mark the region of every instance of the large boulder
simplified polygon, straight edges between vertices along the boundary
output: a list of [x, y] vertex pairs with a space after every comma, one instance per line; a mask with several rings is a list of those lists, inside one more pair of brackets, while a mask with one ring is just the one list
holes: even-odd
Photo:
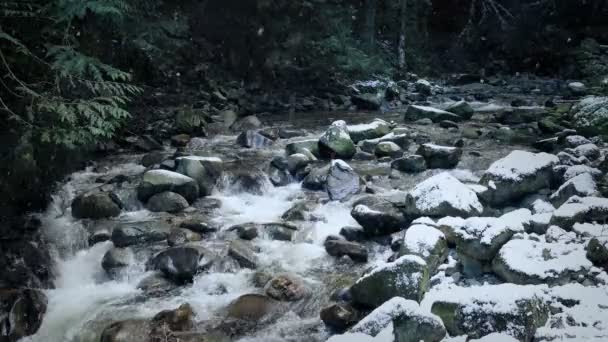
[[456, 122], [462, 121], [464, 119], [462, 117], [456, 114], [446, 111], [432, 107], [415, 105], [410, 105], [406, 111], [404, 117], [405, 121], [414, 121], [422, 119], [429, 119], [436, 123], [444, 120], [448, 120]]
[[102, 267], [106, 272], [109, 276], [113, 278], [119, 275], [120, 271], [135, 261], [135, 257], [133, 252], [131, 248], [116, 248], [116, 247], [107, 251], [104, 256], [101, 263]]
[[605, 128], [608, 121], [608, 97], [588, 96], [575, 105], [571, 108], [570, 115], [572, 118], [572, 124], [577, 131], [590, 135], [594, 135], [602, 133], [605, 133]]
[[181, 245], [183, 246], [172, 247], [157, 254], [150, 260], [149, 267], [152, 269], [161, 271], [167, 278], [179, 284], [192, 281], [195, 274], [199, 272], [203, 267], [202, 262], [203, 258], [207, 253], [205, 250], [197, 246]]
[[483, 206], [479, 201], [475, 192], [448, 173], [446, 172], [434, 176], [420, 183], [411, 191], [406, 195], [405, 204], [405, 214], [413, 218], [425, 216], [433, 217], [454, 216], [467, 217], [479, 215], [483, 210]]
[[432, 313], [440, 317], [448, 333], [452, 336], [468, 335], [469, 338], [479, 338], [495, 332], [507, 332], [521, 341], [532, 341], [537, 329], [545, 325], [549, 315], [549, 306], [544, 302], [541, 290], [535, 286], [526, 286], [509, 284], [466, 287], [453, 286], [443, 289], [439, 289], [435, 292], [429, 293], [421, 305], [424, 308], [431, 307]]
[[379, 235], [387, 235], [405, 229], [408, 223], [407, 219], [396, 205], [389, 201], [379, 197], [367, 196], [355, 202], [350, 215], [363, 227], [365, 234], [370, 236]]
[[421, 341], [430, 342], [437, 342], [443, 340], [446, 334], [445, 328], [439, 317], [421, 308], [417, 302], [400, 297], [393, 297], [371, 312], [354, 326], [349, 331], [353, 333], [361, 333], [375, 337], [392, 324], [395, 338], [394, 342], [417, 342]]
[[570, 197], [575, 196], [584, 197], [591, 196], [595, 196], [599, 195], [596, 183], [593, 177], [590, 173], [583, 173], [570, 179], [560, 186], [558, 190], [549, 197], [554, 206], [558, 207], [567, 201]]
[[72, 214], [74, 218], [84, 218], [97, 219], [113, 217], [120, 215], [121, 209], [120, 203], [114, 195], [110, 193], [96, 193], [92, 194], [83, 194], [76, 197], [71, 204]]
[[435, 168], [448, 169], [456, 167], [462, 155], [462, 149], [457, 147], [441, 146], [428, 143], [420, 146], [415, 154], [422, 156], [425, 159], [427, 168]]
[[44, 315], [46, 313], [48, 300], [46, 296], [42, 291], [34, 289], [2, 289], [0, 292], [0, 340], [10, 342], [21, 340], [23, 338], [35, 334], [41, 326]]
[[342, 159], [350, 159], [355, 154], [356, 150], [355, 146], [348, 133], [346, 122], [339, 120], [332, 123], [325, 133], [321, 137], [318, 142], [320, 157], [331, 159], [335, 158]]
[[215, 186], [223, 171], [223, 164], [222, 159], [215, 157], [184, 156], [186, 157], [180, 157], [176, 159], [176, 171], [195, 180], [198, 185], [200, 196], [207, 196], [211, 194]]
[[448, 247], [446, 239], [443, 233], [436, 228], [425, 224], [414, 224], [407, 229], [399, 251], [399, 255], [416, 255], [425, 260], [429, 268], [429, 273], [432, 275], [440, 264], [444, 262], [448, 254]]
[[593, 264], [586, 258], [585, 245], [573, 243], [567, 244], [563, 242], [547, 243], [521, 239], [515, 239], [508, 242], [503, 246], [493, 261], [493, 269], [496, 274], [507, 282], [518, 284], [547, 284], [552, 285], [568, 283], [579, 278], [577, 276], [586, 274]]
[[327, 190], [330, 200], [343, 200], [347, 199], [360, 191], [360, 182], [359, 175], [344, 161], [338, 159], [332, 161], [327, 176]]
[[351, 286], [350, 291], [354, 302], [367, 307], [375, 308], [392, 298], [398, 296], [416, 301], [420, 301], [429, 287], [429, 275], [427, 265], [422, 258], [412, 255], [405, 255], [392, 262], [377, 266], [357, 280], [355, 284]]
[[371, 123], [352, 125], [347, 125], [347, 130], [353, 142], [357, 143], [363, 140], [380, 138], [390, 133], [391, 128], [389, 123], [381, 119], [374, 119]]
[[605, 222], [608, 218], [608, 199], [600, 197], [583, 197], [573, 196], [568, 200], [555, 211], [551, 219], [551, 224], [556, 225], [566, 230], [570, 230], [576, 222]]
[[172, 192], [167, 191], [156, 194], [149, 198], [147, 203], [147, 207], [150, 211], [155, 212], [161, 212], [178, 213], [189, 207], [188, 201], [184, 197], [179, 194]]
[[493, 163], [484, 174], [479, 182], [489, 189], [482, 194], [482, 199], [492, 205], [505, 205], [537, 191], [543, 188], [548, 188], [552, 182], [553, 178], [553, 166], [557, 164], [559, 160], [555, 155], [544, 153], [534, 153], [517, 150], [512, 152], [507, 156]]
[[125, 247], [138, 244], [143, 244], [165, 240], [169, 233], [169, 228], [164, 226], [165, 225], [155, 222], [142, 222], [138, 223], [127, 223], [121, 224], [113, 229], [111, 237], [111, 240], [116, 247]]
[[138, 197], [142, 202], [147, 202], [149, 198], [156, 194], [167, 191], [178, 193], [191, 203], [198, 198], [199, 192], [199, 186], [195, 180], [182, 174], [165, 170], [153, 170], [145, 172], [142, 181], [137, 189]]

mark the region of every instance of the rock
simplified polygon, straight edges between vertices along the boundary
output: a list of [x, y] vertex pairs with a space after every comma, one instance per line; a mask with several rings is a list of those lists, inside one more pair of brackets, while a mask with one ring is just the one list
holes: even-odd
[[410, 105], [406, 111], [404, 117], [405, 121], [416, 121], [422, 119], [429, 119], [435, 123], [439, 122], [443, 120], [450, 120], [455, 122], [459, 122], [464, 119], [458, 115], [442, 110], [431, 107], [426, 106]]
[[120, 203], [115, 196], [109, 193], [96, 193], [92, 194], [83, 194], [76, 197], [73, 201], [71, 206], [72, 212], [72, 216], [76, 218], [86, 218], [97, 219], [113, 217], [120, 215], [121, 209]]
[[176, 193], [167, 191], [156, 194], [149, 198], [147, 205], [148, 209], [153, 212], [163, 212], [176, 213], [180, 212], [189, 207], [188, 201], [183, 197]]
[[264, 295], [254, 294], [246, 294], [239, 297], [228, 306], [228, 316], [234, 318], [252, 321], [259, 321], [264, 317], [274, 312], [278, 306], [276, 301]]
[[443, 128], [449, 129], [450, 128], [457, 128], [459, 127], [458, 124], [452, 121], [448, 120], [442, 120], [441, 122], [440, 120], [439, 126]]
[[169, 246], [176, 246], [195, 241], [199, 241], [202, 239], [201, 235], [188, 229], [184, 228], [173, 228], [170, 232], [168, 237], [167, 242]]
[[133, 252], [130, 247], [124, 248], [116, 248], [116, 247], [107, 251], [104, 256], [101, 263], [103, 269], [113, 278], [117, 276], [121, 269], [128, 266], [135, 261]]
[[564, 138], [564, 139], [567, 146], [571, 148], [575, 148], [582, 145], [591, 144], [591, 141], [584, 137], [579, 135], [569, 135]]
[[238, 240], [234, 240], [230, 242], [228, 251], [228, 255], [235, 259], [241, 267], [253, 269], [257, 269], [258, 260], [252, 247], [246, 243], [242, 241]]
[[585, 258], [586, 253], [583, 244], [567, 244], [562, 242], [552, 243], [537, 242], [532, 240], [515, 239], [506, 243], [500, 250], [498, 254], [493, 260], [492, 267], [495, 273], [506, 282], [518, 284], [541, 284], [556, 285], [569, 283], [572, 279], [576, 279], [578, 275], [587, 273], [592, 265], [590, 261]]
[[252, 130], [248, 130], [241, 133], [237, 138], [237, 144], [243, 147], [250, 148], [262, 148], [270, 146], [274, 143], [273, 140], [269, 139], [256, 131]]
[[151, 326], [153, 327], [152, 336], [159, 338], [164, 338], [163, 333], [166, 333], [167, 329], [172, 332], [183, 332], [192, 330], [194, 326], [194, 312], [192, 308], [189, 304], [183, 304], [173, 310], [164, 310], [156, 314], [151, 321]]
[[465, 120], [469, 120], [473, 116], [474, 112], [473, 108], [471, 107], [469, 103], [463, 100], [461, 100], [450, 105], [445, 109], [446, 111], [457, 115], [461, 117]]
[[500, 111], [495, 114], [497, 122], [507, 125], [516, 125], [520, 124], [537, 122], [543, 117], [547, 116], [547, 112], [544, 108], [536, 107], [516, 107]]
[[205, 234], [215, 232], [219, 229], [218, 228], [206, 222], [205, 223], [203, 218], [190, 218], [181, 222], [179, 226], [199, 234]]
[[198, 186], [200, 196], [210, 196], [223, 172], [223, 163], [221, 159], [216, 157], [185, 156], [176, 159], [176, 171], [195, 180]]
[[116, 247], [125, 247], [133, 245], [161, 241], [166, 239], [168, 235], [168, 230], [163, 229], [163, 227], [155, 222], [149, 222], [145, 223], [121, 224], [112, 231], [111, 239]]
[[538, 126], [541, 132], [545, 133], [546, 134], [554, 134], [562, 131], [565, 129], [561, 125], [557, 124], [553, 118], [543, 118], [537, 122]]
[[431, 306], [431, 312], [440, 317], [443, 322], [448, 333], [452, 336], [466, 335], [470, 338], [478, 338], [496, 332], [508, 332], [521, 341], [532, 341], [537, 328], [544, 326], [547, 321], [549, 314], [548, 305], [544, 303], [536, 287], [510, 284], [464, 287], [453, 286], [450, 290], [435, 294], [428, 299], [432, 303], [422, 302], [425, 307]]
[[602, 127], [605, 127], [608, 114], [608, 97], [588, 96], [572, 107], [570, 111], [573, 127], [578, 131], [587, 135], [593, 135], [602, 134]]
[[187, 145], [191, 138], [188, 134], [179, 134], [171, 137], [171, 142], [172, 146], [179, 147], [184, 147]]
[[599, 149], [595, 144], [590, 143], [588, 144], [580, 145], [573, 149], [573, 154], [578, 157], [584, 157], [591, 161], [593, 161], [597, 159], [601, 156], [601, 153]]
[[604, 222], [608, 217], [608, 199], [599, 197], [583, 197], [573, 196], [555, 210], [551, 219], [551, 224], [556, 225], [568, 231], [572, 228], [575, 223], [588, 222]]
[[422, 79], [418, 79], [414, 84], [414, 87], [416, 91], [423, 95], [428, 96], [432, 95], [432, 88], [431, 83], [426, 80]]
[[572, 82], [568, 83], [568, 88], [572, 94], [572, 95], [579, 96], [584, 95], [587, 93], [587, 89], [585, 85], [583, 83], [579, 82]]
[[152, 296], [163, 295], [172, 290], [178, 286], [173, 283], [162, 276], [162, 274], [158, 272], [155, 272], [144, 278], [138, 283], [137, 288], [143, 291], [147, 295]]
[[592, 238], [589, 242], [587, 249], [586, 255], [587, 259], [591, 261], [595, 266], [603, 268], [604, 270], [608, 269], [608, 244], [605, 238]]
[[340, 159], [350, 159], [356, 152], [355, 146], [348, 133], [346, 123], [341, 120], [332, 123], [328, 129], [321, 137], [318, 142], [320, 155], [324, 158], [331, 159], [337, 158]]
[[350, 215], [362, 226], [365, 234], [369, 236], [380, 235], [387, 235], [402, 230], [407, 226], [408, 222], [401, 211], [392, 203], [385, 199], [371, 196], [367, 196], [354, 203], [354, 207]]
[[360, 94], [352, 96], [351, 100], [354, 105], [359, 109], [364, 110], [377, 110], [381, 108], [382, 102], [382, 98], [378, 94], [374, 94], [364, 93], [365, 94]]
[[391, 168], [404, 172], [409, 173], [418, 173], [427, 170], [426, 162], [425, 158], [420, 155], [410, 155], [405, 157], [396, 159], [391, 163]]
[[534, 153], [517, 150], [512, 152], [504, 158], [494, 162], [484, 174], [481, 179], [480, 184], [488, 187], [488, 190], [482, 194], [482, 198], [491, 205], [503, 205], [519, 199], [528, 194], [533, 193], [543, 188], [549, 187], [553, 178], [553, 166], [559, 162], [558, 158], [553, 155], [545, 153]]
[[321, 310], [320, 315], [321, 320], [328, 326], [335, 329], [342, 331], [346, 329], [357, 322], [358, 314], [354, 308], [348, 304], [344, 303], [335, 303]]
[[557, 149], [559, 145], [557, 136], [552, 138], [544, 139], [542, 139], [537, 141], [533, 143], [533, 147], [544, 152], [548, 152], [548, 153], [552, 152]]
[[144, 173], [143, 179], [137, 190], [138, 198], [143, 202], [147, 202], [149, 198], [156, 194], [168, 191], [174, 192], [180, 194], [190, 203], [194, 201], [199, 196], [199, 188], [197, 182], [193, 179], [182, 174], [165, 170], [151, 170]]
[[292, 177], [288, 170], [281, 170], [271, 165], [268, 172], [268, 177], [270, 181], [275, 187], [279, 187], [288, 185], [292, 181]]
[[259, 236], [258, 228], [257, 224], [250, 223], [246, 223], [244, 224], [238, 225], [230, 227], [228, 230], [235, 230], [237, 234], [238, 237], [244, 240], [252, 240]]
[[375, 151], [375, 155], [380, 158], [383, 157], [389, 157], [394, 158], [401, 157], [403, 154], [403, 150], [396, 144], [392, 142], [388, 141], [384, 142], [381, 142], [376, 145]]
[[278, 222], [273, 223], [266, 223], [261, 225], [261, 231], [269, 238], [274, 240], [285, 241], [292, 241], [299, 227], [288, 223]]
[[291, 174], [295, 174], [300, 170], [304, 168], [313, 161], [307, 155], [299, 153], [294, 153], [296, 154], [289, 155], [287, 158], [287, 168]]
[[429, 277], [428, 268], [424, 260], [417, 256], [409, 255], [405, 255], [392, 262], [376, 267], [358, 279], [354, 285], [350, 289], [354, 302], [367, 307], [375, 308], [381, 305], [388, 300], [397, 296], [418, 301], [422, 300], [424, 293], [428, 290], [429, 284]]
[[141, 161], [141, 165], [142, 165], [147, 168], [148, 167], [158, 164], [162, 163], [165, 160], [166, 156], [163, 152], [158, 151], [154, 151], [146, 154], [142, 157]]
[[204, 249], [194, 246], [183, 245], [183, 246], [172, 247], [161, 252], [154, 256], [150, 261], [150, 268], [161, 271], [167, 278], [179, 284], [192, 281], [194, 276], [202, 268], [200, 263], [205, 255]]
[[151, 329], [149, 321], [141, 319], [131, 319], [113, 323], [105, 328], [101, 333], [100, 342], [150, 342], [150, 337]]
[[428, 143], [420, 146], [415, 154], [422, 156], [425, 159], [427, 167], [432, 169], [437, 168], [447, 169], [456, 167], [462, 155], [462, 149], [455, 147], [440, 146]]
[[318, 146], [319, 140], [317, 139], [307, 139], [309, 140], [304, 140], [290, 143], [285, 146], [287, 156], [298, 153], [303, 153], [302, 150], [307, 150], [316, 156], [319, 156], [319, 144]]
[[601, 177], [602, 173], [600, 170], [584, 165], [577, 165], [573, 166], [570, 166], [566, 168], [563, 174], [563, 181], [565, 182], [581, 174], [588, 173], [596, 180], [597, 180]]
[[483, 212], [483, 206], [479, 201], [475, 192], [448, 173], [446, 172], [434, 176], [420, 183], [411, 191], [407, 195], [405, 201], [405, 214], [413, 218], [425, 216], [434, 217], [454, 216], [467, 217], [479, 215]]
[[395, 144], [402, 149], [407, 149], [409, 145], [412, 138], [413, 137], [406, 133], [396, 134], [392, 132], [386, 135], [379, 138], [362, 140], [358, 142], [358, 145], [363, 152], [374, 153], [376, 148], [379, 143], [384, 142], [390, 142]]
[[204, 135], [204, 131], [206, 126], [205, 115], [196, 110], [189, 108], [185, 108], [178, 111], [175, 120], [175, 127], [179, 132], [184, 133], [198, 135]]
[[295, 203], [292, 207], [282, 214], [281, 219], [288, 221], [314, 221], [319, 219], [311, 213], [317, 208], [317, 204], [310, 201], [304, 200]]
[[434, 274], [438, 266], [444, 262], [448, 254], [448, 247], [446, 239], [443, 233], [439, 230], [431, 226], [423, 224], [414, 224], [407, 229], [399, 251], [399, 255], [416, 255], [422, 258], [428, 266], [430, 275]]
[[252, 130], [259, 129], [262, 125], [261, 121], [254, 115], [250, 115], [242, 118], [235, 122], [230, 128], [234, 131], [239, 131]]
[[344, 161], [337, 159], [332, 161], [327, 176], [327, 190], [330, 200], [343, 200], [347, 199], [360, 191], [360, 182], [359, 175]]
[[324, 246], [328, 254], [335, 257], [341, 257], [345, 255], [349, 256], [353, 261], [360, 262], [367, 262], [368, 258], [368, 254], [366, 249], [362, 244], [347, 241], [337, 238], [339, 239], [327, 239], [324, 244]]
[[[439, 318], [420, 308], [417, 302], [399, 297], [394, 297], [381, 305], [370, 313], [349, 330], [353, 333], [361, 333], [370, 336], [377, 336], [392, 324], [393, 328], [392, 330], [395, 335], [395, 341], [439, 341], [443, 338], [439, 335], [445, 336], [445, 329]], [[408, 330], [409, 337], [402, 334]], [[434, 333], [429, 332], [431, 326]]]
[[0, 292], [0, 340], [9, 342], [21, 340], [22, 338], [33, 335], [37, 332], [41, 325], [45, 314], [47, 310], [48, 299], [42, 291], [34, 289], [2, 289]]
[[351, 139], [355, 144], [363, 140], [373, 139], [380, 138], [390, 133], [391, 128], [389, 123], [381, 119], [375, 118], [371, 123], [354, 125], [347, 125], [347, 131]]
[[424, 118], [416, 120], [415, 119], [414, 123], [423, 126], [429, 126], [433, 124], [433, 121], [429, 118]]
[[220, 112], [219, 115], [221, 118], [223, 123], [223, 127], [225, 128], [229, 128], [238, 120], [238, 116], [237, 113], [232, 110], [227, 109]]
[[304, 298], [308, 291], [301, 279], [294, 275], [282, 274], [274, 277], [266, 284], [264, 290], [267, 295], [272, 298], [281, 301], [296, 301]]
[[509, 334], [505, 333], [491, 333], [491, 334], [483, 336], [483, 337], [478, 339], [468, 340], [471, 342], [518, 342], [518, 340], [510, 336]]
[[591, 174], [587, 173], [583, 173], [570, 179], [560, 186], [558, 190], [549, 197], [554, 206], [558, 207], [567, 201], [570, 197], [575, 196], [583, 197], [590, 196], [595, 196], [599, 195], [596, 184]]

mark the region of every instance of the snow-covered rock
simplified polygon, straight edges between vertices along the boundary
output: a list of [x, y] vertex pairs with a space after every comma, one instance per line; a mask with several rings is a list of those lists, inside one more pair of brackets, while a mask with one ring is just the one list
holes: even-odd
[[563, 242], [547, 243], [521, 239], [513, 239], [505, 244], [500, 250], [493, 262], [493, 270], [499, 277], [508, 282], [518, 284], [564, 284], [576, 279], [579, 275], [587, 273], [592, 266], [591, 262], [586, 257], [585, 245], [573, 243], [567, 244]]
[[405, 212], [413, 218], [424, 216], [434, 217], [453, 216], [469, 217], [481, 214], [483, 207], [479, 201], [475, 192], [448, 173], [444, 172], [428, 179], [419, 184], [411, 191], [407, 194], [405, 202]]
[[412, 255], [404, 255], [394, 261], [377, 266], [357, 280], [350, 290], [354, 302], [367, 307], [375, 308], [381, 305], [388, 300], [396, 296], [417, 301], [421, 301], [425, 293], [429, 287], [429, 278], [428, 267], [426, 263], [422, 258]]
[[592, 143], [591, 142], [591, 141], [584, 137], [580, 135], [570, 135], [564, 138], [565, 142], [568, 147], [573, 148], [583, 145]]
[[567, 201], [570, 197], [574, 196], [585, 197], [598, 195], [596, 183], [591, 174], [587, 173], [583, 173], [572, 178], [560, 186], [560, 187], [556, 192], [552, 194], [550, 198], [553, 204], [558, 207]]
[[482, 177], [480, 183], [488, 187], [488, 191], [483, 194], [482, 198], [492, 205], [503, 205], [535, 192], [550, 185], [553, 177], [553, 166], [559, 162], [558, 158], [554, 155], [543, 153], [534, 153], [517, 150], [512, 152], [507, 156], [493, 163]]
[[400, 251], [400, 255], [405, 255], [409, 254], [419, 256], [425, 260], [429, 268], [429, 273], [433, 274], [439, 265], [447, 258], [448, 252], [448, 246], [444, 235], [441, 231], [434, 227], [423, 224], [414, 224], [407, 229]]
[[572, 196], [554, 212], [550, 223], [567, 230], [571, 229], [575, 223], [592, 222], [604, 222], [608, 217], [608, 199], [599, 197], [584, 197]]
[[503, 284], [466, 287], [461, 287], [453, 285], [442, 285], [433, 287], [426, 295], [421, 304], [422, 309], [431, 308], [431, 312], [439, 316], [442, 320], [450, 336], [467, 335], [471, 338], [480, 338], [489, 334], [497, 332], [507, 333], [521, 341], [531, 341], [535, 334], [536, 329], [545, 325], [549, 314], [549, 309], [545, 302], [547, 298], [543, 290], [547, 289], [546, 285], [527, 285]]
[[464, 120], [462, 117], [456, 114], [429, 106], [410, 105], [407, 110], [404, 117], [405, 121], [414, 121], [422, 119], [429, 119], [436, 123], [445, 120], [455, 121], [456, 122]]
[[599, 133], [599, 128], [605, 125], [608, 119], [608, 97], [588, 96], [572, 107], [570, 113], [572, 117], [572, 121], [574, 128], [578, 131], [590, 134], [595, 134]]
[[372, 122], [364, 124], [350, 125], [347, 126], [347, 130], [350, 137], [355, 144], [363, 140], [380, 138], [390, 133], [391, 129], [389, 123], [381, 119], [376, 118]]
[[[442, 322], [437, 316], [427, 311], [422, 310], [417, 302], [399, 297], [393, 297], [374, 310], [349, 330], [352, 333], [361, 333], [375, 337], [392, 324], [396, 337], [395, 341], [441, 341], [445, 336], [446, 332]], [[405, 331], [409, 336], [402, 336]]]
[[327, 190], [330, 200], [344, 200], [359, 192], [360, 190], [360, 182], [359, 175], [344, 161], [337, 159], [331, 162], [327, 177]]
[[598, 146], [592, 143], [588, 143], [590, 144], [586, 144], [575, 147], [577, 148], [572, 149], [573, 154], [578, 157], [584, 157], [591, 161], [593, 161], [597, 159], [602, 155]]
[[369, 235], [387, 235], [406, 228], [408, 223], [402, 212], [391, 202], [383, 198], [371, 196], [367, 196], [358, 200], [354, 203], [354, 207], [351, 212], [351, 216], [362, 226], [365, 233]]
[[565, 171], [563, 175], [564, 182], [565, 181], [567, 181], [581, 174], [588, 173], [592, 175], [594, 179], [598, 179], [602, 174], [602, 172], [598, 169], [585, 165], [576, 165], [572, 166], [569, 166]]
[[462, 155], [462, 149], [456, 147], [442, 146], [428, 143], [426, 144], [422, 144], [418, 149], [416, 153], [417, 155], [421, 155], [425, 160], [428, 168], [435, 168], [448, 169], [456, 167]]

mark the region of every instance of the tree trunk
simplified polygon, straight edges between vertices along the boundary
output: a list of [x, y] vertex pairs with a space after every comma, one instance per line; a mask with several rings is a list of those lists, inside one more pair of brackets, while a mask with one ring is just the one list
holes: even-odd
[[407, 18], [406, 14], [407, 10], [407, 0], [400, 0], [400, 10], [399, 14], [400, 22], [400, 26], [398, 46], [398, 59], [399, 67], [402, 71], [406, 66], [406, 40]]
[[375, 28], [376, 6], [376, 0], [365, 0], [364, 10], [365, 10], [364, 40], [364, 44], [367, 52], [371, 52], [374, 50], [375, 40]]

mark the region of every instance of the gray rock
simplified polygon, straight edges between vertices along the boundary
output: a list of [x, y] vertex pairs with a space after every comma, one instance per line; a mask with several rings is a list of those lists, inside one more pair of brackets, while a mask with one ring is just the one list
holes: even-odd
[[452, 121], [448, 120], [442, 120], [439, 124], [440, 127], [448, 129], [451, 128], [457, 128], [459, 127], [458, 124]]
[[265, 136], [256, 131], [252, 130], [248, 130], [243, 132], [237, 136], [237, 144], [243, 147], [250, 148], [262, 148], [270, 146], [274, 143], [273, 140], [269, 139]]
[[251, 130], [259, 129], [262, 125], [261, 121], [254, 115], [250, 115], [242, 118], [238, 120], [235, 123], [234, 122], [230, 128], [234, 131], [238, 131]]
[[158, 151], [154, 151], [146, 154], [142, 157], [141, 161], [141, 165], [145, 167], [149, 167], [158, 164], [162, 163], [166, 158], [166, 154], [162, 152]]
[[357, 143], [363, 140], [380, 138], [391, 132], [391, 128], [389, 123], [381, 119], [375, 119], [370, 123], [354, 125], [348, 125], [347, 130], [353, 142]]
[[608, 116], [608, 97], [588, 96], [572, 107], [570, 111], [570, 116], [572, 119], [572, 124], [577, 131], [588, 135], [596, 135], [602, 133], [601, 128], [605, 127]]
[[116, 247], [107, 251], [104, 256], [101, 263], [102, 267], [110, 277], [114, 278], [119, 274], [120, 270], [130, 265], [134, 260], [134, 254], [130, 247], [122, 248], [116, 248]]
[[359, 109], [366, 110], [377, 110], [381, 107], [382, 101], [382, 97], [376, 94], [363, 93], [365, 94], [360, 94], [352, 96], [351, 100], [354, 105]]
[[9, 342], [18, 341], [25, 337], [33, 335], [37, 332], [41, 325], [47, 309], [48, 300], [46, 296], [41, 290], [31, 289], [2, 289], [0, 292], [0, 340]]
[[360, 262], [367, 262], [368, 258], [368, 254], [366, 248], [362, 245], [358, 243], [350, 242], [339, 238], [331, 239], [329, 238], [325, 241], [324, 246], [329, 255], [337, 257], [341, 257], [345, 255], [349, 256], [353, 261]]
[[188, 243], [188, 242], [199, 241], [202, 239], [201, 235], [188, 229], [184, 228], [172, 228], [167, 239], [168, 246], [176, 246]]
[[595, 266], [603, 268], [604, 270], [608, 270], [608, 242], [604, 239], [600, 240], [600, 238], [592, 238], [588, 243], [586, 256]]
[[380, 158], [383, 157], [389, 157], [394, 158], [399, 157], [403, 155], [403, 151], [398, 145], [394, 143], [389, 141], [384, 141], [386, 142], [381, 142], [376, 145], [375, 151], [375, 155]]
[[371, 196], [367, 196], [355, 202], [351, 215], [363, 228], [366, 235], [387, 235], [401, 230], [407, 227], [408, 221], [400, 210], [392, 203], [385, 199]]
[[148, 320], [140, 319], [131, 319], [115, 322], [105, 328], [101, 333], [100, 342], [146, 342], [150, 341], [151, 328]]
[[176, 213], [180, 212], [189, 207], [188, 201], [182, 196], [176, 193], [167, 191], [156, 194], [149, 198], [147, 205], [148, 209], [153, 212], [163, 212]]
[[211, 194], [218, 180], [221, 176], [223, 172], [223, 163], [220, 158], [212, 157], [186, 156], [184, 157], [176, 158], [176, 171], [195, 180], [199, 188], [200, 196], [207, 196]]
[[330, 200], [343, 200], [347, 199], [360, 191], [360, 181], [359, 176], [348, 164], [341, 160], [332, 160], [327, 176], [327, 190]]
[[468, 120], [473, 116], [474, 112], [473, 108], [469, 105], [469, 103], [463, 100], [462, 100], [452, 104], [445, 109], [448, 112], [458, 115], [463, 118], [463, 119]]
[[427, 167], [432, 169], [437, 168], [447, 169], [456, 167], [462, 155], [462, 149], [456, 147], [452, 147], [442, 146], [431, 144], [422, 144], [418, 149], [416, 153], [418, 155], [420, 155], [425, 159]]
[[442, 110], [435, 108], [426, 106], [410, 105], [406, 111], [404, 117], [406, 121], [416, 121], [422, 119], [429, 119], [435, 123], [439, 122], [443, 120], [450, 120], [456, 122], [462, 121], [463, 119], [461, 116]]
[[429, 288], [429, 277], [428, 268], [424, 260], [417, 256], [405, 255], [392, 262], [386, 264], [375, 268], [358, 279], [356, 283], [350, 289], [354, 302], [367, 307], [375, 308], [390, 299], [396, 296], [414, 300], [419, 302], [423, 298], [424, 294]]
[[296, 174], [296, 172], [302, 169], [312, 162], [314, 160], [311, 160], [309, 156], [306, 155], [301, 153], [294, 153], [296, 154], [292, 154], [287, 157], [287, 168], [291, 174]]
[[228, 251], [228, 255], [235, 259], [241, 267], [253, 269], [256, 269], [258, 264], [258, 260], [252, 247], [243, 241], [238, 240], [234, 240], [230, 242]]
[[356, 152], [355, 146], [348, 133], [346, 123], [341, 120], [332, 123], [325, 133], [321, 137], [318, 142], [320, 155], [324, 158], [331, 159], [335, 158], [342, 159], [350, 159]]
[[267, 296], [258, 294], [246, 294], [241, 296], [231, 303], [229, 305], [227, 310], [228, 316], [233, 318], [250, 321], [259, 321], [263, 318], [275, 312], [279, 304], [273, 299]]
[[158, 270], [162, 272], [167, 278], [179, 284], [192, 281], [195, 274], [199, 272], [203, 267], [201, 262], [206, 253], [201, 247], [184, 245], [182, 246], [172, 247], [161, 252], [156, 255], [150, 260], [149, 265], [151, 269]]
[[402, 172], [411, 173], [418, 173], [427, 170], [426, 162], [425, 158], [420, 155], [410, 155], [405, 157], [396, 159], [391, 163], [391, 167]]
[[156, 194], [167, 191], [175, 192], [181, 195], [189, 202], [193, 202], [199, 196], [199, 186], [195, 180], [182, 174], [165, 170], [152, 170], [146, 172], [137, 190], [139, 199], [143, 202], [147, 202], [149, 198]]
[[287, 170], [282, 170], [275, 167], [271, 165], [268, 172], [268, 177], [270, 181], [275, 187], [279, 187], [288, 185], [292, 181], [292, 177], [289, 171]]
[[319, 150], [318, 139], [307, 139], [309, 140], [304, 140], [290, 143], [286, 145], [285, 150], [286, 148], [286, 155], [290, 155], [298, 153], [302, 153], [302, 150], [306, 149], [314, 155], [319, 157]]
[[341, 331], [356, 323], [357, 322], [358, 314], [357, 310], [350, 305], [345, 303], [336, 303], [322, 309], [320, 313], [320, 317], [323, 322], [328, 326]]
[[168, 237], [169, 230], [162, 226], [162, 225], [155, 222], [148, 222], [144, 223], [121, 224], [112, 231], [111, 239], [116, 247], [125, 247], [133, 245], [155, 242], [164, 240]]
[[274, 277], [265, 285], [264, 290], [269, 297], [280, 301], [296, 301], [305, 297], [309, 292], [304, 283], [298, 276], [291, 274], [281, 274]]
[[272, 223], [266, 223], [261, 225], [261, 231], [270, 238], [274, 240], [287, 241], [292, 241], [295, 235], [298, 230], [297, 226], [288, 223], [278, 222], [274, 222]]
[[115, 196], [109, 193], [96, 193], [92, 194], [84, 194], [80, 195], [74, 199], [71, 205], [72, 213], [73, 217], [78, 218], [86, 218], [97, 219], [113, 217], [120, 215], [121, 209], [120, 203]]
[[399, 256], [406, 255], [416, 255], [422, 258], [427, 264], [431, 275], [435, 273], [437, 267], [445, 261], [448, 255], [448, 247], [446, 239], [443, 233], [435, 227], [423, 224], [414, 224], [406, 230], [399, 252]]

